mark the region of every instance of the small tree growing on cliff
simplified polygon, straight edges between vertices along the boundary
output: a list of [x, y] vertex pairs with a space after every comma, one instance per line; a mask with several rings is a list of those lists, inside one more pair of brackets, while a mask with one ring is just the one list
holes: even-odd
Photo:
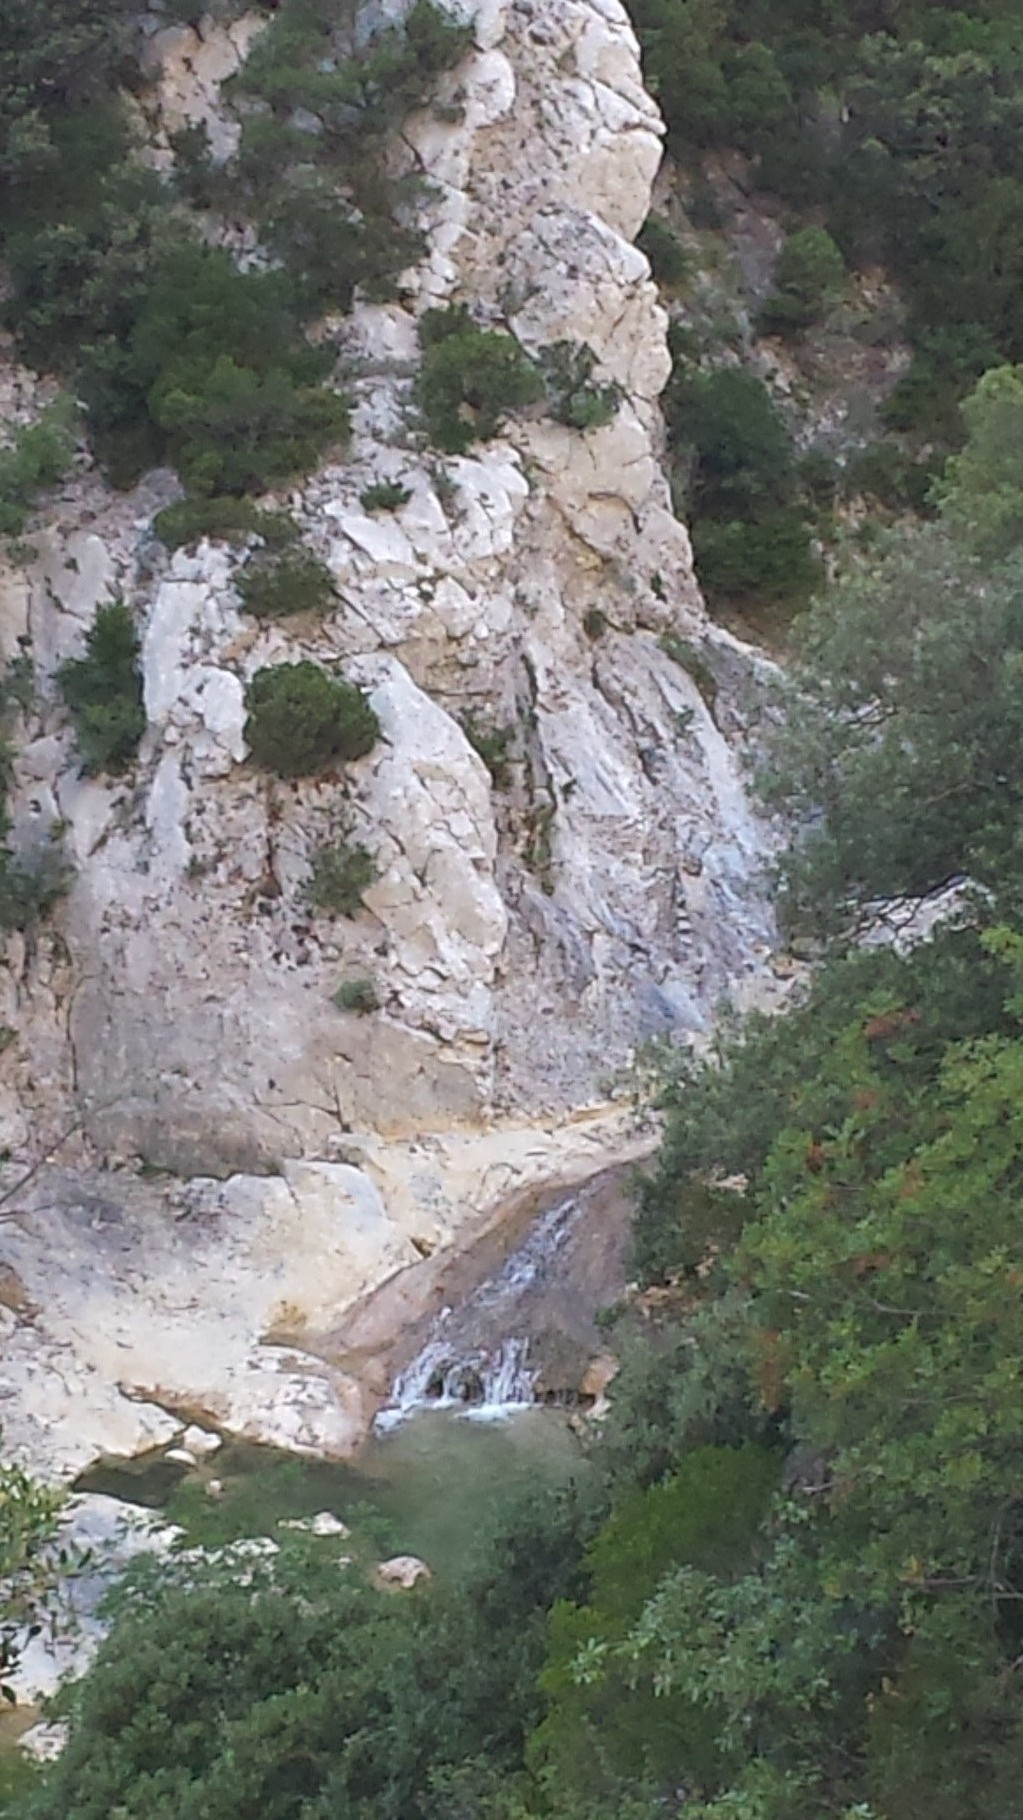
[[245, 736], [254, 761], [283, 777], [313, 776], [338, 761], [351, 761], [368, 753], [381, 733], [379, 721], [362, 690], [342, 679], [332, 678], [321, 666], [309, 661], [264, 668], [257, 672], [247, 690]]
[[86, 638], [86, 656], [63, 663], [56, 676], [74, 722], [78, 747], [86, 774], [124, 772], [133, 760], [146, 727], [142, 680], [139, 664], [139, 642], [131, 612], [122, 601], [102, 605]]
[[764, 333], [783, 336], [798, 335], [819, 319], [828, 304], [841, 290], [845, 277], [845, 264], [841, 250], [825, 229], [810, 225], [790, 235], [780, 253], [775, 274], [775, 291], [764, 303], [759, 326]]

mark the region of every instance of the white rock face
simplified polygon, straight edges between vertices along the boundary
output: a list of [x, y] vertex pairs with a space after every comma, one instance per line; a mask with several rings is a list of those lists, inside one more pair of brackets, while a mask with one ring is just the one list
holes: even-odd
[[[37, 1704], [52, 1697], [63, 1680], [81, 1675], [94, 1657], [109, 1627], [100, 1614], [100, 1607], [111, 1586], [139, 1554], [165, 1554], [183, 1532], [176, 1527], [163, 1524], [156, 1512], [100, 1494], [89, 1493], [72, 1496], [62, 1516], [54, 1546], [68, 1551], [68, 1568], [62, 1577], [52, 1618], [37, 1636], [22, 1639], [15, 1668], [8, 1680], [19, 1704]], [[20, 1740], [23, 1749], [39, 1761], [52, 1761], [66, 1743], [66, 1726], [41, 1724]]]
[[[142, 1236], [135, 1265], [71, 1283], [42, 1224], [29, 1245], [0, 1223], [0, 1247], [53, 1319], [24, 1450], [70, 1461], [98, 1441], [119, 1451], [173, 1436], [159, 1402], [209, 1409], [219, 1427], [344, 1452], [353, 1431], [352, 1392], [273, 1334], [271, 1301], [294, 1297], [306, 1322], [325, 1322], [410, 1258], [410, 1238], [431, 1227], [430, 1202], [396, 1216], [410, 1178], [398, 1167], [383, 1190], [336, 1158], [458, 1133], [565, 1131], [564, 1164], [588, 1154], [573, 1121], [647, 1037], [700, 1035], [722, 995], [756, 996], [773, 935], [755, 877], [768, 840], [744, 798], [734, 743], [743, 733], [738, 692], [757, 660], [705, 621], [685, 530], [671, 515], [656, 397], [668, 374], [665, 315], [633, 237], [647, 212], [663, 126], [642, 86], [636, 41], [620, 0], [486, 0], [472, 9], [476, 47], [440, 85], [462, 116], [447, 122], [428, 109], [405, 125], [403, 156], [432, 180], [421, 205], [429, 252], [395, 305], [360, 305], [339, 333], [356, 409], [351, 458], [311, 477], [290, 503], [335, 578], [339, 607], [321, 622], [259, 623], [240, 610], [236, 552], [208, 545], [167, 558], [150, 529], [174, 482], [163, 474], [118, 497], [89, 475], [63, 489], [25, 571], [0, 575], [0, 653], [30, 637], [40, 693], [18, 733], [14, 841], [31, 848], [61, 830], [77, 872], [71, 896], [39, 938], [7, 940], [0, 980], [0, 1138], [24, 1168], [61, 1143], [60, 1230], [74, 1259], [85, 1241], [73, 1170], [104, 1164], [109, 1198], [132, 1221], [138, 1184], [115, 1173], [136, 1158], [187, 1177], [231, 1179], [196, 1193], [213, 1218]], [[560, 343], [587, 344], [622, 398], [612, 422], [583, 434], [534, 409], [462, 458], [440, 460], [415, 429], [416, 314], [443, 301], [468, 301], [481, 321], [509, 327], [535, 356]], [[309, 658], [338, 669], [371, 692], [384, 738], [358, 763], [297, 784], [273, 779], [246, 762], [245, 685], [263, 665]], [[118, 595], [133, 606], [140, 628], [148, 729], [130, 779], [82, 779], [53, 672], [80, 648], [97, 605]], [[167, 130], [204, 120], [222, 157], [237, 129], [218, 89], [252, 41], [252, 18], [224, 32], [173, 28], [151, 38], [155, 106]], [[303, 890], [317, 846], [347, 831], [371, 850], [379, 873], [354, 919], [311, 914]], [[716, 703], [703, 699], [700, 663], [672, 661], [659, 641], [666, 632], [691, 644], [719, 684]], [[411, 496], [395, 513], [367, 513], [359, 495], [380, 479], [400, 483]], [[370, 979], [381, 1010], [363, 1018], [336, 1008], [339, 986]], [[24, 1392], [34, 1339], [20, 1326], [2, 1370]], [[34, 381], [13, 371], [3, 395], [31, 416]], [[483, 735], [497, 782], [472, 748]]]

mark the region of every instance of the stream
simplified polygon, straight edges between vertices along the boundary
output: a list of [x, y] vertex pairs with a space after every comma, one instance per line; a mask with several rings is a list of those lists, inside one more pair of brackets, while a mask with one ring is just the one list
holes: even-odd
[[395, 1359], [390, 1389], [371, 1435], [352, 1462], [300, 1457], [232, 1439], [191, 1467], [165, 1450], [131, 1460], [96, 1462], [74, 1487], [158, 1511], [183, 1529], [189, 1543], [213, 1546], [245, 1537], [276, 1536], [283, 1525], [330, 1511], [352, 1528], [353, 1543], [388, 1552], [418, 1554], [440, 1575], [457, 1574], [475, 1538], [521, 1487], [562, 1483], [588, 1469], [585, 1452], [570, 1413], [591, 1406], [595, 1398], [584, 1389], [588, 1364], [603, 1350], [596, 1311], [619, 1296], [625, 1283], [629, 1204], [623, 1171], [609, 1171], [534, 1211], [526, 1224], [499, 1232], [449, 1265], [435, 1312], [401, 1337], [403, 1353]]
[[[436, 1294], [419, 1321], [396, 1331], [389, 1387], [372, 1432], [354, 1460], [338, 1462], [292, 1454], [230, 1438], [208, 1437], [209, 1452], [164, 1448], [136, 1458], [99, 1460], [79, 1477], [72, 1490], [83, 1494], [68, 1524], [71, 1545], [93, 1547], [94, 1562], [83, 1582], [71, 1578], [72, 1604], [84, 1615], [95, 1645], [103, 1629], [98, 1614], [104, 1590], [120, 1574], [147, 1528], [176, 1525], [178, 1546], [214, 1548], [257, 1537], [284, 1544], [289, 1530], [320, 1520], [323, 1543], [356, 1573], [393, 1554], [418, 1556], [439, 1579], [455, 1580], [469, 1567], [478, 1541], [520, 1494], [580, 1481], [592, 1470], [579, 1413], [596, 1401], [589, 1377], [604, 1348], [596, 1312], [620, 1297], [625, 1285], [630, 1204], [623, 1170], [610, 1170], [496, 1231], [444, 1264], [436, 1279]], [[31, 1687], [44, 1689], [47, 1673], [78, 1672], [82, 1663], [58, 1652]], [[3, 1804], [3, 1762], [13, 1763], [11, 1723], [0, 1729], [0, 1811]], [[15, 1727], [30, 1709], [19, 1706]]]

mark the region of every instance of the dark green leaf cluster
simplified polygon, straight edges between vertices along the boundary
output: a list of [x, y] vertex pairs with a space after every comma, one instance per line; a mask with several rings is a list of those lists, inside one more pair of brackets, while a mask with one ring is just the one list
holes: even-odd
[[761, 332], [787, 337], [796, 336], [816, 322], [841, 290], [845, 277], [845, 263], [840, 249], [827, 231], [810, 225], [791, 234], [783, 245], [775, 270], [775, 289], [765, 302], [760, 313]]
[[284, 777], [301, 777], [319, 774], [340, 762], [353, 761], [369, 752], [380, 735], [380, 724], [364, 693], [356, 686], [331, 675], [317, 663], [305, 661], [268, 667], [257, 671], [246, 692], [247, 715], [245, 737], [254, 762]]
[[460, 723], [468, 741], [485, 766], [495, 789], [507, 789], [512, 778], [512, 750], [516, 735], [515, 725], [499, 726], [482, 722], [476, 714], [466, 712]]
[[430, 439], [436, 447], [453, 454], [465, 453], [475, 441], [493, 438], [506, 414], [536, 401], [544, 394], [541, 375], [512, 335], [477, 327], [465, 305], [426, 311], [419, 324], [424, 355], [417, 393]]
[[28, 515], [41, 492], [58, 484], [68, 472], [75, 453], [75, 438], [71, 415], [67, 406], [62, 403], [50, 406], [35, 424], [16, 429], [8, 446], [0, 449], [0, 536], [18, 537], [24, 530]]
[[362, 1017], [370, 1015], [380, 1008], [380, 998], [374, 981], [365, 975], [342, 981], [333, 996], [333, 1001], [339, 1010]]
[[693, 274], [693, 263], [681, 241], [664, 218], [656, 213], [651, 213], [637, 236], [636, 244], [649, 260], [654, 279], [664, 292], [671, 293], [681, 291]]
[[264, 491], [304, 471], [347, 437], [348, 413], [342, 397], [321, 385], [332, 363], [329, 349], [316, 351], [302, 333], [307, 316], [349, 306], [356, 286], [381, 296], [420, 251], [420, 238], [400, 219], [407, 197], [386, 171], [384, 136], [463, 53], [470, 35], [425, 0], [418, 0], [404, 24], [356, 46], [354, 13], [308, 0], [284, 0], [231, 87], [244, 118], [241, 152], [227, 167], [214, 168], [198, 131], [178, 135], [177, 188], [193, 205], [253, 221], [278, 270], [241, 272], [227, 252], [210, 244], [175, 206], [171, 187], [133, 161], [122, 91], [141, 80], [134, 16], [125, 6], [98, 7], [93, 0], [48, 0], [32, 8], [14, 0], [0, 57], [0, 242], [11, 284], [4, 314], [31, 362], [69, 374], [87, 408], [93, 444], [116, 484], [129, 484], [147, 467], [166, 461], [178, 467], [189, 493], [201, 499]]
[[1014, 912], [1023, 889], [1018, 765], [1015, 758], [1023, 726], [1023, 487], [1019, 454], [1023, 432], [1023, 383], [1018, 369], [997, 369], [983, 380], [965, 408], [970, 438], [937, 487], [942, 506], [938, 522], [883, 538], [872, 558], [849, 560], [843, 577], [806, 617], [797, 636], [798, 667], [783, 724], [767, 744], [762, 781], [767, 800], [793, 817], [799, 832], [780, 865], [781, 909], [791, 931], [840, 930], [871, 900], [925, 894], [967, 874]]
[[809, 511], [801, 496], [800, 479], [788, 430], [763, 381], [738, 367], [723, 367], [709, 372], [691, 368], [683, 357], [677, 363], [665, 403], [671, 450], [677, 474], [685, 488], [698, 576], [712, 602], [784, 602], [790, 607], [802, 606], [821, 579], [821, 565], [811, 549]]
[[382, 480], [368, 485], [360, 494], [360, 504], [365, 512], [369, 513], [397, 511], [411, 499], [411, 491], [399, 482]]
[[324, 842], [313, 852], [306, 894], [309, 903], [315, 909], [331, 915], [356, 916], [362, 907], [364, 894], [378, 878], [378, 871], [373, 854], [365, 845], [344, 836], [335, 840]]
[[[738, 1578], [696, 1567], [680, 1550], [606, 1670], [630, 1673], [696, 1712], [714, 1710], [718, 1762], [710, 1774], [680, 1748], [673, 1774], [698, 1779], [699, 1815], [749, 1811], [780, 1820], [844, 1816], [862, 1802], [885, 1820], [982, 1812], [1009, 1820], [1023, 1752], [1023, 1732], [1005, 1680], [1019, 1651], [1019, 1595], [1023, 1578], [1008, 1384], [1021, 1324], [1014, 1231], [1023, 1176], [1023, 1147], [1012, 1104], [1023, 1057], [1019, 1034], [1020, 938], [948, 933], [904, 961], [890, 951], [859, 955], [825, 971], [804, 1007], [784, 1020], [761, 1019], [723, 1047], [717, 1066], [681, 1078], [665, 1151], [646, 1190], [638, 1237], [642, 1268], [675, 1285], [666, 1340], [680, 1319], [682, 1345], [666, 1349], [658, 1418], [661, 1451], [684, 1478], [714, 1419], [772, 1424], [787, 1453], [785, 1489], [761, 1527], [755, 1555]], [[642, 1406], [627, 1384], [619, 1448]]]
[[[708, 147], [737, 147], [753, 159], [755, 179], [797, 208], [822, 210], [827, 232], [851, 263], [883, 260], [907, 293], [916, 358], [893, 403], [894, 423], [955, 441], [954, 403], [988, 365], [1023, 358], [1023, 25], [1016, 0], [977, 0], [967, 9], [924, 0], [894, 6], [836, 0], [813, 6], [794, 0], [629, 0], [643, 48], [646, 73], [668, 121], [670, 148], [684, 161]], [[818, 281], [790, 286], [783, 273], [767, 311], [771, 332], [793, 332], [807, 325], [823, 301]]]
[[533, 1491], [502, 1514], [492, 1535], [482, 1536], [457, 1583], [395, 1597], [374, 1591], [355, 1568], [340, 1569], [332, 1556], [287, 1543], [270, 1568], [174, 1570], [162, 1592], [153, 1578], [143, 1582], [89, 1676], [67, 1696], [73, 1741], [28, 1808], [34, 1820], [107, 1820], [119, 1812], [178, 1820], [336, 1820], [459, 1820], [511, 1790], [525, 1731], [540, 1713], [535, 1679], [543, 1657], [545, 1612], [556, 1599], [581, 1597], [585, 1581], [579, 1565], [588, 1514], [576, 1494]]
[[[230, 87], [242, 110], [243, 134], [238, 160], [216, 176], [216, 185], [257, 222], [264, 242], [285, 267], [304, 312], [347, 309], [357, 287], [375, 300], [393, 296], [398, 275], [422, 254], [422, 236], [407, 220], [411, 189], [388, 175], [384, 140], [410, 112], [426, 103], [438, 75], [456, 64], [472, 42], [472, 34], [428, 0], [417, 0], [402, 25], [379, 30], [366, 41], [356, 29], [355, 11], [323, 0], [284, 0]], [[198, 179], [209, 184], [208, 169]]]
[[602, 384], [592, 379], [597, 357], [588, 345], [561, 341], [545, 347], [537, 360], [546, 386], [549, 410], [555, 421], [581, 431], [602, 427], [613, 420], [621, 399], [621, 390], [614, 382]]
[[140, 647], [133, 617], [125, 603], [113, 602], [100, 607], [86, 638], [85, 657], [67, 660], [58, 670], [58, 682], [74, 723], [77, 744], [85, 773], [120, 773], [128, 768], [135, 756], [146, 725], [139, 657]]
[[281, 548], [265, 548], [252, 557], [235, 582], [245, 610], [260, 619], [277, 619], [302, 613], [325, 614], [337, 604], [332, 575], [327, 565], [309, 551], [286, 545]]
[[58, 840], [30, 851], [16, 851], [7, 843], [12, 826], [6, 800], [13, 779], [15, 754], [11, 739], [11, 724], [17, 711], [28, 712], [34, 697], [32, 662], [25, 651], [21, 653], [9, 663], [0, 682], [0, 932], [26, 931], [45, 918], [68, 889], [72, 872]]
[[298, 535], [298, 527], [288, 514], [260, 509], [250, 498], [216, 497], [181, 499], [157, 513], [154, 520], [154, 532], [170, 549], [192, 546], [204, 539], [237, 544], [257, 536], [268, 549], [278, 550], [295, 541]]

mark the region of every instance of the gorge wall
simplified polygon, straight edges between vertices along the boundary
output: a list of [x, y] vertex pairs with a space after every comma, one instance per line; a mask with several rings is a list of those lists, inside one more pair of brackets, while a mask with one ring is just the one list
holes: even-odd
[[[0, 970], [0, 1118], [11, 1186], [43, 1162], [0, 1220], [0, 1250], [19, 1287], [8, 1296], [0, 1417], [12, 1442], [37, 1460], [80, 1463], [113, 1435], [125, 1449], [174, 1430], [156, 1405], [199, 1407], [245, 1433], [343, 1449], [352, 1387], [318, 1366], [312, 1336], [367, 1290], [524, 1185], [580, 1175], [643, 1144], [607, 1103], [610, 1080], [645, 1039], [703, 1033], [722, 997], [752, 998], [770, 978], [771, 917], [756, 878], [768, 837], [748, 805], [739, 768], [744, 696], [760, 660], [706, 618], [662, 469], [658, 395], [669, 374], [665, 315], [634, 237], [647, 214], [663, 131], [619, 0], [483, 0], [472, 15], [476, 43], [427, 109], [407, 122], [394, 157], [427, 179], [419, 205], [430, 251], [391, 305], [358, 304], [339, 329], [339, 376], [356, 401], [351, 454], [288, 495], [289, 506], [334, 576], [340, 604], [328, 618], [265, 625], [243, 613], [226, 545], [168, 554], [152, 533], [153, 512], [178, 490], [166, 471], [121, 494], [86, 467], [47, 505], [22, 566], [9, 559], [0, 583], [0, 661], [29, 652], [37, 689], [17, 732], [13, 843], [26, 853], [61, 831], [76, 872], [70, 895], [36, 935], [8, 937]], [[413, 401], [421, 311], [447, 301], [470, 303], [480, 322], [509, 328], [531, 355], [562, 341], [588, 345], [622, 398], [612, 422], [583, 434], [532, 410], [464, 458], [425, 448]], [[343, 775], [284, 783], [246, 762], [244, 686], [260, 666], [310, 657], [369, 689], [384, 739]], [[129, 602], [141, 631], [148, 730], [128, 780], [82, 777], [54, 676], [106, 600]], [[259, 27], [251, 17], [227, 30], [150, 24], [152, 157], [165, 157], [161, 129], [206, 118], [215, 145], [230, 146], [232, 121], [217, 92]], [[314, 847], [345, 825], [374, 853], [378, 874], [356, 919], [311, 917], [302, 892]], [[10, 363], [2, 377], [4, 418], [31, 422], [48, 383]], [[498, 789], [466, 733], [474, 723], [509, 731], [509, 773]], [[381, 1009], [361, 1018], [336, 1008], [337, 986], [371, 977]], [[408, 502], [385, 516], [364, 511], [359, 496], [375, 481], [400, 482]], [[231, 1307], [225, 1354], [193, 1341]], [[366, 28], [401, 7], [366, 7]], [[287, 1362], [262, 1342], [287, 1333]], [[59, 1175], [43, 1161], [60, 1138]]]

